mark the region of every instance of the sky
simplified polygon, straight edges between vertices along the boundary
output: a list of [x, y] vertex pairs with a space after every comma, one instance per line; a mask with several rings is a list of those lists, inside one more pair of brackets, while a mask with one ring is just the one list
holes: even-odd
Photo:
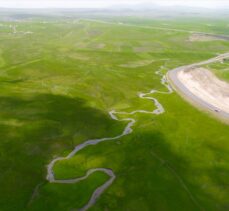
[[183, 6], [202, 7], [211, 8], [225, 8], [225, 7], [229, 8], [229, 0], [0, 0], [0, 7], [15, 8], [103, 8], [120, 5], [125, 5], [126, 7], [131, 6], [138, 4], [150, 3], [155, 4], [162, 6], [174, 6], [178, 5]]

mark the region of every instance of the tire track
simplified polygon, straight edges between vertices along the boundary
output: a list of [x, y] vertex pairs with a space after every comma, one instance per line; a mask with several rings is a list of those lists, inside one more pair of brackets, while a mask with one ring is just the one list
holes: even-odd
[[203, 210], [204, 211], [203, 207], [201, 206], [187, 186], [182, 178], [170, 164], [165, 160], [158, 156], [155, 152], [151, 151], [151, 153], [149, 153], [161, 163], [161, 165], [162, 165], [170, 171], [170, 173], [174, 175], [174, 176], [180, 184], [182, 187], [186, 192], [191, 200], [199, 209], [199, 210]]

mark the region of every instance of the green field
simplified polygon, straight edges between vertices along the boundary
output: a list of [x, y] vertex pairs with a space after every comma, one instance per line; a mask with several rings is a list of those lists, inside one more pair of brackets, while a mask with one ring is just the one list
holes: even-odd
[[216, 74], [216, 76], [223, 80], [228, 81], [229, 81], [229, 60], [226, 60], [222, 63], [214, 63], [210, 65], [207, 65], [206, 68], [210, 69], [212, 72]]
[[[121, 133], [126, 123], [112, 120], [108, 114], [112, 109], [128, 112], [139, 109], [152, 111], [155, 107], [152, 102], [138, 98], [137, 94], [155, 89], [166, 91], [165, 87], [161, 85], [159, 76], [154, 73], [161, 68], [164, 73], [173, 68], [207, 59], [229, 51], [229, 41], [189, 42], [190, 33], [140, 27], [143, 26], [162, 25], [150, 19], [120, 18], [111, 22], [125, 21], [136, 26], [102, 23], [81, 19], [65, 19], [57, 21], [33, 19], [29, 21], [12, 22], [8, 21], [1, 22], [0, 31], [0, 170], [0, 211], [25, 211], [60, 211], [80, 208], [87, 203], [93, 191], [107, 180], [107, 174], [95, 173], [85, 180], [76, 184], [51, 184], [46, 181], [47, 166], [53, 158], [70, 153], [75, 146], [89, 139], [115, 136]], [[177, 93], [169, 95], [153, 94], [163, 105], [166, 111], [163, 115], [137, 114], [133, 117], [137, 120], [133, 133], [113, 142], [106, 142], [83, 149], [72, 159], [59, 162], [55, 167], [55, 173], [58, 178], [75, 178], [84, 175], [87, 170], [93, 168], [111, 168], [116, 176], [114, 183], [105, 191], [94, 206], [90, 209], [95, 211], [106, 210], [136, 211], [167, 210], [171, 211], [222, 210], [229, 210], [229, 191], [228, 187], [229, 175], [229, 127], [188, 104]], [[204, 28], [199, 21], [188, 22], [176, 20], [170, 21], [162, 20], [172, 28], [182, 28], [190, 30], [203, 30], [221, 34], [225, 32], [227, 20], [215, 20], [213, 29]], [[17, 25], [17, 32], [13, 34], [10, 25]], [[221, 76], [228, 79], [228, 71]], [[39, 184], [38, 191], [33, 192]], [[221, 69], [221, 65], [214, 68]]]

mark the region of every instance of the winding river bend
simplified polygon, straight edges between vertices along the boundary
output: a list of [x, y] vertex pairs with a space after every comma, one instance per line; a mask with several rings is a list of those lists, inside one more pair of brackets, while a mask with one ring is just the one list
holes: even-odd
[[[173, 90], [168, 81], [166, 75], [162, 75], [162, 70], [164, 66], [160, 66], [162, 67], [154, 73], [161, 77], [161, 84], [167, 88], [167, 91], [160, 91], [153, 89], [147, 93], [141, 93], [137, 96], [140, 98], [149, 100], [153, 102], [156, 108], [152, 111], [140, 110], [135, 110], [131, 112], [121, 112], [113, 110], [109, 112], [109, 116], [114, 120], [119, 121], [126, 121], [127, 124], [122, 133], [114, 137], [104, 137], [106, 138], [88, 140], [81, 144], [76, 146], [74, 150], [65, 157], [58, 157], [51, 161], [47, 168], [47, 174], [46, 179], [51, 183], [72, 184], [77, 183], [88, 178], [92, 174], [96, 172], [102, 172], [108, 175], [109, 179], [102, 185], [95, 189], [89, 200], [83, 207], [78, 210], [85, 211], [95, 204], [97, 200], [109, 186], [111, 186], [116, 177], [112, 169], [102, 168], [95, 168], [88, 170], [85, 176], [71, 179], [56, 179], [53, 169], [54, 165], [59, 161], [67, 160], [70, 159], [78, 153], [81, 150], [87, 147], [87, 146], [96, 145], [102, 142], [109, 141], [113, 141], [119, 139], [124, 136], [130, 135], [133, 131], [133, 127], [136, 122], [136, 120], [130, 117], [126, 118], [119, 118], [118, 115], [124, 115], [131, 116], [137, 113], [144, 113], [153, 115], [157, 115], [164, 114], [165, 110], [161, 103], [154, 97], [150, 96], [155, 93], [164, 94], [172, 94]], [[176, 69], [169, 71], [167, 75], [170, 80], [173, 79], [173, 83], [176, 82], [175, 77], [177, 72], [188, 69], [203, 65], [208, 64], [222, 60], [229, 57], [229, 53], [225, 53], [218, 56], [214, 58], [201, 62], [176, 68]]]
[[102, 142], [109, 141], [113, 141], [119, 139], [124, 136], [130, 135], [133, 131], [133, 127], [136, 121], [134, 118], [119, 118], [118, 116], [119, 114], [124, 115], [122, 114], [131, 116], [137, 113], [145, 113], [153, 115], [159, 115], [165, 112], [164, 108], [158, 100], [154, 97], [148, 96], [155, 93], [164, 94], [171, 94], [173, 91], [167, 80], [165, 75], [163, 75], [161, 71], [163, 67], [162, 65], [160, 69], [161, 70], [154, 72], [161, 77], [161, 84], [166, 87], [168, 91], [164, 92], [162, 91], [154, 90], [154, 89], [147, 93], [140, 93], [138, 96], [142, 99], [146, 99], [152, 101], [156, 107], [153, 111], [137, 110], [130, 112], [120, 112], [113, 110], [109, 112], [109, 116], [114, 120], [119, 121], [124, 121], [128, 122], [121, 134], [114, 137], [107, 137], [99, 139], [88, 140], [81, 144], [76, 146], [74, 150], [65, 157], [58, 157], [51, 161], [47, 168], [47, 174], [46, 179], [51, 183], [72, 184], [77, 183], [88, 178], [92, 174], [96, 172], [102, 172], [108, 175], [109, 179], [102, 185], [95, 189], [88, 202], [83, 207], [78, 210], [85, 211], [95, 204], [97, 200], [106, 189], [112, 184], [116, 177], [114, 172], [110, 169], [104, 168], [96, 168], [88, 170], [85, 176], [71, 179], [56, 179], [53, 169], [54, 165], [59, 161], [67, 160], [78, 154], [76, 153], [90, 145], [96, 145]]

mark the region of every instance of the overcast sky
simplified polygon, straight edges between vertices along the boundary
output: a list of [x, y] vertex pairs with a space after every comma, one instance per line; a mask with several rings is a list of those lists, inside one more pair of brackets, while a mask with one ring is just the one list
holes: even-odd
[[0, 0], [0, 7], [24, 8], [43, 8], [47, 7], [58, 8], [102, 8], [111, 6], [116, 5], [132, 5], [146, 3], [151, 3], [163, 6], [183, 5], [188, 6], [196, 7], [219, 8], [225, 8], [225, 7], [229, 8], [229, 0]]

